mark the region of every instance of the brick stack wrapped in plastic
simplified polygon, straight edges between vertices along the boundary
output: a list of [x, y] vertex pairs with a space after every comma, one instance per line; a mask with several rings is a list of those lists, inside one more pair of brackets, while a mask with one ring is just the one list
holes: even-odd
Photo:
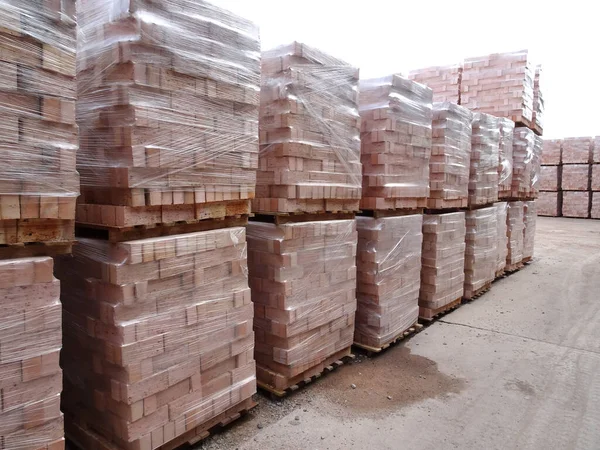
[[431, 215], [425, 214], [423, 221], [423, 241], [420, 296], [419, 301], [420, 316], [426, 320], [431, 320], [441, 310], [452, 304], [460, 304], [464, 291], [465, 269], [466, 225], [464, 212]]
[[126, 450], [153, 450], [166, 443], [183, 443], [206, 431], [206, 423], [248, 402], [256, 391], [256, 373], [254, 360], [253, 307], [248, 283], [245, 228], [233, 228], [117, 243], [81, 238], [72, 256], [57, 259], [56, 272], [62, 283], [61, 297], [64, 307], [64, 347], [61, 358], [65, 376], [63, 399], [67, 435], [82, 448], [116, 448]]
[[505, 270], [508, 251], [507, 221], [508, 207], [508, 202], [500, 202], [496, 204], [497, 214], [497, 262], [495, 270], [496, 276], [497, 277], [503, 274]]
[[429, 169], [432, 141], [432, 91], [427, 87], [398, 75], [392, 75], [387, 77], [360, 81], [361, 147], [361, 159], [363, 166], [363, 190], [361, 204], [361, 209], [373, 210], [426, 207], [429, 191]]
[[517, 201], [508, 203], [507, 220], [508, 252], [506, 262], [506, 270], [511, 271], [517, 269], [523, 260], [524, 240], [524, 206], [523, 202]]
[[498, 118], [488, 114], [482, 113], [474, 113], [472, 124], [472, 140], [470, 164], [469, 199], [469, 207], [487, 205], [498, 201], [498, 192], [499, 182], [498, 169], [499, 155], [500, 133], [498, 123]]
[[499, 199], [509, 199], [511, 195], [512, 180], [513, 172], [513, 145], [515, 124], [512, 120], [505, 118], [499, 118], [498, 122], [500, 134], [499, 149], [499, 164], [498, 168], [499, 184]]
[[396, 339], [417, 322], [419, 311], [419, 301], [423, 215], [411, 215], [385, 218], [357, 217], [358, 238], [357, 265], [357, 298], [358, 304], [354, 342], [364, 348], [379, 349]]
[[534, 248], [536, 227], [537, 215], [536, 201], [526, 201], [524, 204], [524, 227], [523, 231], [524, 235], [523, 246], [523, 262], [530, 262], [534, 255]]
[[471, 299], [489, 288], [495, 277], [495, 271], [497, 264], [497, 257], [498, 253], [497, 248], [498, 238], [497, 233], [497, 213], [496, 206], [493, 206], [485, 208], [466, 212], [466, 240], [465, 263], [465, 286], [464, 299]]
[[432, 153], [430, 163], [430, 193], [427, 206], [431, 209], [460, 208], [468, 206], [471, 149], [472, 121], [472, 113], [467, 109], [452, 103], [446, 102], [433, 104], [433, 130]]
[[543, 140], [541, 158], [539, 188], [537, 207], [539, 215], [557, 217], [561, 215], [562, 207], [561, 202], [562, 198], [561, 185], [561, 181], [562, 169], [561, 165], [562, 157], [562, 140], [557, 139], [555, 140]]
[[47, 257], [0, 260], [0, 309], [2, 313], [2, 324], [0, 328], [0, 422], [0, 444], [2, 449], [45, 450], [63, 450], [65, 445], [64, 437], [63, 416], [60, 409], [60, 397], [63, 386], [59, 358], [62, 342], [62, 316], [60, 299], [60, 285], [53, 275], [53, 260]]
[[537, 149], [535, 133], [531, 129], [524, 127], [517, 127], [514, 132], [513, 153], [513, 167], [512, 190], [511, 197], [514, 199], [526, 199], [533, 197], [533, 186], [536, 178], [535, 155]]
[[49, 1], [29, 1], [5, 0], [0, 3], [0, 109], [3, 124], [0, 129], [0, 244], [19, 244], [40, 242], [68, 243], [73, 241], [76, 198], [79, 194], [79, 178], [75, 164], [78, 147], [78, 131], [75, 121], [75, 103], [76, 95], [75, 72], [76, 34], [75, 0]]
[[282, 392], [305, 378], [311, 370], [320, 373], [325, 365], [350, 354], [350, 347], [353, 341], [356, 306], [356, 273], [357, 233], [355, 220], [336, 220], [293, 223], [278, 225], [251, 221], [248, 226], [248, 251], [250, 284], [255, 311], [255, 320], [257, 375], [259, 382], [273, 390]]
[[263, 53], [262, 66], [260, 121], [260, 159], [257, 183], [257, 197], [253, 204], [253, 212], [293, 212], [358, 211], [361, 196], [360, 129], [360, 119], [358, 111], [358, 88], [359, 70], [338, 59], [306, 45], [295, 42]]
[[462, 66], [458, 64], [454, 65], [442, 66], [435, 66], [411, 71], [409, 74], [410, 79], [430, 87], [433, 91], [433, 102], [448, 102], [456, 104], [460, 104], [460, 84], [462, 72]]
[[249, 213], [249, 199], [254, 197], [258, 159], [258, 122], [260, 63], [260, 46], [258, 28], [252, 23], [203, 1], [171, 0], [160, 2], [149, 0], [81, 0], [78, 15], [80, 26], [77, 60], [78, 107], [77, 118], [81, 132], [81, 148], [77, 166], [81, 174], [82, 195], [77, 208], [77, 221], [108, 227], [122, 227], [195, 220]]
[[544, 85], [543, 80], [544, 79], [543, 75], [542, 65], [537, 65], [535, 69], [534, 88], [533, 117], [533, 126], [539, 131], [543, 131], [544, 125], [545, 105], [544, 101], [544, 97], [542, 87]]

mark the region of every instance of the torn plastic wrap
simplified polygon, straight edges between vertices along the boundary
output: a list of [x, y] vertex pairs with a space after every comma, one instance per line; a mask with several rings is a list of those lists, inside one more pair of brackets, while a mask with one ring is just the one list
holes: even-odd
[[361, 209], [370, 210], [425, 207], [429, 191], [430, 162], [432, 142], [432, 89], [398, 75], [360, 81], [361, 149], [361, 159], [363, 168]]
[[[76, 199], [79, 194], [79, 176], [76, 171], [75, 162], [78, 145], [78, 132], [75, 123], [75, 67], [76, 33], [75, 0], [42, 1], [2, 0], [0, 4], [0, 109], [2, 120], [0, 135], [0, 245], [44, 241], [72, 241]], [[21, 224], [27, 228], [44, 227], [45, 233], [35, 233], [22, 229]]]
[[78, 107], [77, 118], [81, 132], [81, 149], [77, 162], [81, 175], [82, 195], [77, 208], [78, 221], [118, 227], [202, 219], [207, 205], [219, 202], [236, 203], [249, 209], [249, 199], [254, 198], [258, 160], [258, 122], [260, 67], [260, 46], [258, 28], [248, 21], [203, 1], [175, 0], [156, 1], [152, 0], [80, 0], [77, 64]]
[[490, 286], [495, 277], [495, 271], [497, 264], [497, 256], [498, 252], [497, 247], [498, 240], [497, 231], [497, 211], [496, 206], [466, 212], [466, 240], [465, 263], [465, 290], [464, 297], [469, 300], [480, 291]]
[[357, 233], [355, 220], [333, 220], [275, 225], [270, 223], [250, 222], [248, 226], [248, 254], [250, 281], [255, 312], [255, 319], [257, 374], [259, 381], [285, 391], [287, 381], [320, 364], [334, 355], [349, 349], [353, 341], [356, 306], [356, 271]]
[[523, 202], [508, 202], [507, 219], [508, 252], [506, 262], [507, 270], [513, 270], [517, 268], [516, 266], [521, 263], [523, 259], [524, 243], [524, 206]]
[[468, 197], [470, 169], [472, 126], [472, 120], [473, 114], [467, 109], [452, 103], [433, 103], [433, 131], [432, 154], [430, 162], [430, 193], [427, 206], [431, 209], [437, 209], [459, 207], [467, 207]]
[[535, 237], [537, 217], [537, 201], [528, 201], [524, 203], [524, 230], [523, 253], [523, 260], [526, 262], [532, 259], [534, 255]]
[[562, 161], [562, 140], [548, 140], [544, 139], [542, 148], [541, 163], [543, 165], [560, 165]]
[[512, 120], [504, 118], [499, 118], [498, 121], [500, 134], [499, 149], [499, 165], [498, 169], [499, 181], [499, 198], [502, 199], [510, 198], [513, 172], [513, 144], [515, 123]]
[[354, 342], [365, 347], [379, 349], [399, 336], [416, 323], [419, 312], [418, 302], [420, 285], [421, 255], [423, 236], [422, 232], [423, 216], [418, 215], [374, 219], [370, 217], [357, 217], [358, 239], [357, 266], [357, 298], [358, 304]]
[[419, 301], [419, 306], [432, 311], [424, 317], [430, 318], [436, 310], [463, 298], [465, 274], [466, 224], [464, 211], [437, 215], [425, 215], [423, 221], [423, 241], [420, 296]]
[[496, 204], [497, 216], [497, 255], [496, 276], [497, 276], [503, 273], [506, 265], [508, 250], [508, 228], [507, 224], [508, 206], [508, 202], [500, 202]]
[[258, 212], [307, 212], [357, 210], [361, 194], [360, 134], [360, 117], [358, 111], [358, 88], [359, 70], [338, 59], [303, 44], [296, 42], [262, 53], [262, 77], [260, 97], [260, 157], [257, 184], [257, 198], [253, 202], [253, 211]]
[[462, 73], [462, 64], [459, 64], [444, 66], [435, 66], [411, 71], [407, 77], [412, 80], [425, 85], [433, 90], [433, 102], [448, 102], [456, 104], [460, 104], [460, 84]]
[[541, 132], [544, 127], [545, 105], [543, 92], [542, 87], [544, 86], [543, 79], [544, 79], [543, 74], [542, 65], [537, 65], [535, 69], [534, 88], [534, 92], [533, 113], [532, 117], [534, 126], [536, 126]]
[[538, 162], [540, 157], [535, 158], [539, 147], [535, 134], [531, 129], [524, 127], [516, 127], [514, 132], [513, 153], [513, 176], [511, 197], [514, 199], [525, 199], [530, 198], [533, 194], [533, 188], [534, 184], [537, 186], [539, 175], [539, 170], [536, 165], [536, 158]]
[[472, 140], [470, 164], [469, 199], [469, 206], [477, 206], [490, 204], [498, 201], [498, 166], [499, 156], [500, 134], [498, 122], [499, 119], [491, 115], [482, 113], [474, 113], [472, 124]]
[[0, 260], [0, 310], [2, 319], [0, 325], [0, 419], [0, 448], [16, 450], [27, 450], [53, 448], [64, 448], [64, 437], [63, 416], [60, 410], [60, 395], [63, 387], [59, 356], [62, 344], [62, 325], [59, 281], [53, 277], [53, 260], [48, 257]]
[[63, 281], [61, 296], [64, 307], [64, 344], [62, 362], [65, 378], [63, 409], [68, 418], [67, 431], [84, 449], [110, 443], [123, 450], [154, 449], [192, 430], [250, 398], [257, 391], [254, 358], [253, 309], [247, 275], [247, 250], [244, 227], [224, 229], [118, 243], [81, 238], [71, 257], [57, 259], [56, 275]]

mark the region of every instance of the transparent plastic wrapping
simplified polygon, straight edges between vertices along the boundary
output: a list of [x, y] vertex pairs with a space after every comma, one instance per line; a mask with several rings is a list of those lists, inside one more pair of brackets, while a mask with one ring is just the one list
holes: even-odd
[[439, 209], [449, 207], [466, 207], [468, 202], [471, 152], [472, 122], [473, 114], [467, 109], [452, 103], [433, 103], [433, 121], [432, 126], [433, 130], [432, 153], [430, 163], [430, 194], [427, 206], [432, 209]]
[[423, 219], [423, 240], [420, 295], [419, 300], [419, 306], [434, 311], [463, 298], [465, 275], [466, 223], [464, 211], [437, 215], [425, 215]]
[[250, 283], [255, 311], [255, 321], [257, 374], [260, 381], [268, 382], [268, 373], [274, 373], [286, 379], [290, 379], [320, 364], [328, 358], [353, 344], [356, 303], [356, 258], [358, 237], [355, 220], [333, 220], [274, 225], [269, 223], [250, 222], [248, 226], [248, 255]]
[[531, 164], [531, 174], [528, 199], [536, 199], [539, 194], [541, 179], [541, 156], [543, 149], [543, 138], [535, 134], [534, 139], [534, 149], [533, 156]]
[[519, 201], [508, 203], [507, 222], [508, 251], [506, 260], [507, 270], [514, 270], [518, 264], [522, 262], [524, 249], [524, 203]]
[[593, 143], [592, 154], [592, 162], [596, 164], [600, 162], [600, 136], [596, 136], [594, 139]]
[[511, 120], [506, 118], [499, 118], [498, 121], [500, 134], [499, 149], [499, 164], [498, 168], [499, 182], [499, 198], [509, 198], [512, 184], [513, 166], [513, 144], [515, 123]]
[[[78, 132], [75, 123], [75, 67], [76, 33], [75, 0], [44, 1], [2, 0], [0, 4], [0, 110], [2, 117], [0, 132], [0, 220], [74, 220], [76, 199], [79, 194], [79, 176], [76, 171], [75, 162], [78, 145]], [[0, 244], [11, 243], [0, 237]], [[46, 228], [55, 226], [46, 222]]]
[[64, 313], [64, 347], [61, 358], [65, 377], [63, 409], [76, 436], [91, 432], [97, 440], [125, 450], [154, 449], [192, 430], [251, 397], [256, 391], [256, 372], [254, 358], [253, 309], [247, 275], [247, 250], [244, 227], [217, 230], [124, 242], [116, 244], [94, 239], [80, 239], [71, 257], [58, 258], [55, 271], [62, 282], [61, 291]]
[[535, 69], [529, 60], [527, 50], [521, 51], [487, 55], [479, 57], [468, 58], [464, 61], [461, 82], [461, 105], [474, 111], [492, 114], [496, 116], [508, 118], [516, 122], [531, 123], [533, 118]]
[[562, 164], [587, 164], [591, 162], [594, 138], [590, 137], [574, 137], [572, 138], [566, 138], [562, 140]]
[[360, 129], [360, 117], [358, 111], [358, 88], [359, 70], [342, 61], [301, 43], [294, 42], [262, 53], [262, 77], [260, 97], [260, 156], [256, 199], [253, 203], [253, 211], [258, 212], [313, 212], [327, 210], [357, 210], [361, 194]]
[[541, 159], [541, 165], [560, 165], [562, 160], [562, 145], [563, 141], [559, 139], [553, 140], [545, 140], [544, 138]]
[[508, 254], [508, 228], [507, 224], [508, 212], [508, 202], [500, 202], [495, 205], [497, 210], [497, 261], [495, 270], [497, 275], [503, 273], [505, 268]]
[[563, 198], [562, 203], [562, 216], [576, 218], [589, 218], [590, 214], [590, 192], [572, 191], [563, 191], [562, 194]]
[[559, 185], [559, 180], [558, 176], [559, 172], [559, 166], [541, 166], [540, 179], [540, 191], [558, 191]]
[[531, 260], [534, 255], [534, 250], [537, 215], [537, 208], [536, 201], [526, 201], [524, 204], [524, 230], [523, 253], [523, 259], [527, 261]]
[[63, 416], [60, 410], [60, 396], [62, 389], [62, 373], [59, 364], [59, 356], [62, 344], [62, 325], [59, 281], [53, 277], [53, 260], [48, 257], [0, 260], [0, 310], [2, 319], [0, 329], [0, 445], [2, 449], [20, 450], [57, 449], [64, 448], [64, 437]]
[[357, 217], [358, 240], [357, 263], [357, 295], [358, 307], [356, 315], [356, 328], [354, 336], [355, 343], [374, 348], [380, 348], [392, 341], [417, 322], [419, 313], [419, 298], [421, 263], [423, 215], [410, 215], [406, 216], [382, 218]]
[[[512, 190], [511, 197], [515, 199], [527, 199], [533, 195], [533, 185], [537, 185], [536, 172], [536, 155], [538, 147], [535, 134], [531, 129], [524, 127], [517, 127], [514, 132], [513, 153], [513, 171]], [[539, 156], [537, 160], [539, 163]]]
[[422, 84], [427, 86], [433, 90], [433, 102], [448, 102], [456, 104], [460, 104], [460, 84], [462, 72], [462, 66], [459, 64], [444, 66], [436, 66], [414, 70], [409, 73], [408, 78]]
[[[195, 205], [225, 201], [247, 202], [254, 197], [258, 162], [258, 124], [260, 65], [260, 46], [258, 28], [250, 22], [201, 0], [103, 0], [80, 0], [78, 14], [80, 24], [77, 55], [78, 121], [81, 133], [81, 150], [76, 161], [81, 177], [82, 194], [77, 211], [79, 221], [118, 226], [131, 225], [110, 220], [135, 207], [144, 207], [144, 211], [179, 211], [178, 220], [201, 219]], [[136, 225], [157, 221], [140, 216]]]
[[[600, 219], [600, 192], [592, 192], [591, 195], [592, 195], [590, 216], [593, 219]], [[538, 206], [538, 211], [539, 215], [542, 215], [541, 208], [539, 204]]]
[[543, 130], [544, 126], [545, 105], [544, 101], [544, 97], [542, 87], [544, 85], [543, 80], [544, 78], [542, 74], [543, 72], [541, 65], [537, 65], [535, 69], [534, 86], [533, 116], [533, 123], [539, 130]]
[[432, 143], [432, 92], [430, 88], [398, 75], [392, 75], [386, 77], [360, 81], [361, 147], [361, 159], [363, 166], [363, 196], [361, 202], [361, 209], [375, 210], [380, 209], [393, 209], [405, 207], [424, 207], [429, 193], [429, 169]]
[[497, 231], [497, 210], [496, 206], [466, 212], [466, 240], [465, 263], [465, 288], [464, 297], [470, 299], [480, 291], [488, 286], [494, 280], [496, 271], [498, 250], [497, 247], [498, 240]]
[[499, 183], [498, 166], [499, 156], [500, 134], [498, 122], [498, 118], [488, 114], [480, 113], [474, 113], [472, 124], [472, 139], [470, 165], [469, 198], [469, 206], [474, 206], [490, 204], [498, 201], [498, 191]]
[[539, 193], [539, 197], [536, 204], [537, 205], [538, 215], [542, 216], [555, 217], [560, 217], [561, 209], [559, 203], [559, 199], [562, 194], [558, 192], [545, 192], [543, 191]]

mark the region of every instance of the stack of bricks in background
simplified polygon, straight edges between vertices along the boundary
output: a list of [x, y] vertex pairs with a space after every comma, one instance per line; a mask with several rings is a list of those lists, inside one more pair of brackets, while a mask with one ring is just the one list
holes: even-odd
[[61, 281], [61, 294], [64, 307], [64, 347], [61, 359], [65, 377], [65, 389], [62, 400], [67, 435], [82, 449], [152, 450], [168, 443], [170, 448], [198, 438], [217, 421], [247, 408], [256, 389], [255, 363], [253, 358], [254, 338], [252, 329], [253, 309], [247, 275], [245, 228], [239, 227], [117, 243], [93, 239], [80, 239], [72, 257], [62, 257], [57, 260], [56, 271]]
[[508, 251], [506, 262], [506, 271], [512, 271], [518, 269], [523, 261], [524, 243], [524, 203], [520, 201], [508, 202], [507, 221]]
[[0, 32], [0, 107], [3, 123], [0, 132], [0, 245], [31, 243], [52, 243], [58, 248], [60, 243], [68, 250], [74, 236], [75, 203], [79, 190], [79, 177], [76, 171], [75, 163], [78, 146], [78, 134], [75, 122], [75, 62], [76, 40], [75, 0], [58, 1], [0, 2], [0, 18], [2, 25]]
[[499, 176], [498, 175], [500, 132], [498, 124], [499, 119], [491, 115], [483, 113], [474, 113], [472, 123], [472, 139], [470, 165], [469, 198], [468, 207], [477, 207], [491, 204], [498, 201]]
[[534, 246], [536, 226], [537, 214], [536, 201], [527, 201], [523, 202], [524, 212], [523, 211], [524, 219], [523, 232], [524, 236], [523, 243], [523, 262], [525, 263], [530, 262], [534, 255]]
[[512, 120], [505, 118], [498, 118], [498, 122], [500, 134], [499, 149], [499, 164], [498, 168], [499, 184], [499, 199], [509, 199], [511, 196], [513, 169], [513, 146], [515, 125]]
[[561, 178], [562, 200], [562, 215], [565, 217], [586, 218], [590, 218], [591, 188], [591, 180], [590, 173], [593, 172], [593, 168], [590, 164], [592, 160], [594, 138], [590, 137], [580, 137], [578, 138], [565, 138], [562, 142], [562, 171]]
[[432, 129], [433, 135], [430, 165], [430, 192], [427, 207], [431, 209], [460, 208], [468, 206], [472, 125], [472, 113], [467, 109], [449, 102], [433, 103], [433, 118]]
[[363, 167], [361, 210], [373, 210], [426, 207], [429, 194], [429, 168], [432, 146], [432, 90], [425, 86], [397, 75], [387, 77], [360, 81], [361, 149], [361, 160]]
[[[489, 207], [466, 212], [466, 240], [465, 263], [465, 285], [464, 298], [469, 300], [488, 289], [495, 277], [498, 253], [497, 246], [498, 242], [497, 211], [496, 205]], [[497, 164], [493, 167], [497, 169]]]
[[299, 43], [294, 43], [263, 53], [260, 117], [260, 159], [257, 186], [257, 197], [253, 202], [253, 212], [295, 212], [358, 211], [361, 196], [360, 119], [357, 108], [359, 70], [318, 50]]
[[592, 166], [591, 171], [592, 175], [591, 186], [592, 191], [591, 212], [591, 219], [600, 219], [600, 136], [596, 136], [594, 139], [592, 151]]
[[0, 422], [0, 447], [4, 449], [45, 450], [55, 450], [64, 449], [63, 415], [60, 410], [60, 396], [62, 389], [62, 377], [59, 361], [62, 338], [60, 291], [59, 282], [53, 277], [53, 260], [47, 257], [35, 257], [0, 261], [0, 310], [2, 314], [2, 324], [0, 328]]
[[543, 216], [560, 217], [562, 209], [561, 175], [562, 171], [561, 161], [562, 149], [562, 140], [544, 140], [541, 160], [540, 185], [540, 191], [538, 201], [538, 213]]
[[249, 203], [254, 194], [258, 161], [258, 118], [260, 67], [260, 45], [257, 26], [202, 1], [174, 0], [162, 3], [149, 0], [103, 1], [83, 0], [78, 11], [82, 39], [78, 41], [77, 67], [78, 103], [77, 118], [81, 133], [81, 147], [77, 166], [81, 174], [82, 193], [77, 206], [77, 222], [111, 227], [121, 227], [197, 220], [249, 213]]
[[505, 271], [508, 249], [508, 228], [507, 226], [508, 202], [500, 202], [496, 203], [497, 215], [497, 262], [495, 270], [495, 279], [503, 275]]
[[422, 69], [410, 71], [408, 78], [429, 87], [433, 90], [433, 102], [447, 102], [460, 104], [460, 84], [462, 72], [462, 67], [459, 63], [455, 65], [430, 67]]
[[380, 218], [364, 217], [357, 217], [358, 240], [357, 263], [357, 299], [358, 305], [354, 338], [355, 345], [374, 350], [379, 349], [396, 339], [417, 322], [419, 314], [419, 295], [420, 283], [423, 215], [409, 215], [404, 216]]
[[419, 298], [419, 316], [426, 320], [431, 320], [437, 314], [452, 306], [460, 304], [464, 293], [466, 233], [465, 212], [454, 212], [456, 213], [432, 214], [425, 214], [423, 221], [423, 242], [421, 276], [421, 286]]
[[250, 283], [255, 311], [255, 319], [257, 376], [260, 385], [272, 391], [282, 392], [306, 378], [321, 372], [325, 366], [349, 354], [353, 340], [356, 305], [356, 259], [357, 241], [356, 220], [333, 220], [293, 223], [279, 225], [251, 221], [248, 226], [248, 257], [250, 273]]

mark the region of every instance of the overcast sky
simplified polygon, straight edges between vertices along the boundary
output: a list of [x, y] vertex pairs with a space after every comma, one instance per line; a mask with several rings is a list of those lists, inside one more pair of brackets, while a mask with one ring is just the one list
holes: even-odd
[[529, 49], [534, 61], [542, 64], [544, 69], [543, 92], [546, 104], [545, 137], [600, 135], [600, 24], [598, 7], [595, 0], [559, 2], [536, 0], [505, 0], [495, 1], [475, 0], [433, 1], [405, 0], [294, 0], [211, 0], [254, 21], [261, 27], [263, 50], [296, 40], [314, 46], [359, 67], [363, 78], [391, 74], [428, 66], [455, 63], [465, 57], [485, 55], [489, 53]]

